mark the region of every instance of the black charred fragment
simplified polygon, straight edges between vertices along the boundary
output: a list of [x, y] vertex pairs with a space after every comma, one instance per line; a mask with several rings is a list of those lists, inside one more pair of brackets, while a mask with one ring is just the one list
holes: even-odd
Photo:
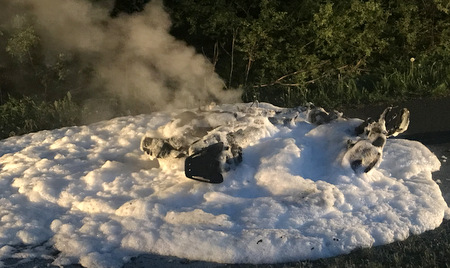
[[373, 145], [376, 147], [383, 147], [385, 145], [386, 139], [384, 135], [382, 136], [380, 136], [372, 142], [372, 146]]
[[378, 153], [376, 159], [370, 163], [366, 169], [363, 171], [366, 173], [370, 171], [379, 161], [381, 157], [381, 153]]
[[352, 169], [355, 171], [357, 171], [358, 168], [361, 167], [362, 163], [362, 160], [356, 160], [352, 162], [351, 161], [351, 165], [350, 163]]

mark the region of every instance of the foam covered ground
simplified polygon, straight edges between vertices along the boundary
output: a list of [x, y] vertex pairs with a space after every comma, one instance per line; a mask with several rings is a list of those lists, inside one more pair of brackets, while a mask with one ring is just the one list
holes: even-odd
[[270, 122], [267, 115], [280, 108], [263, 103], [259, 108], [251, 108], [246, 104], [211, 106], [203, 113], [205, 119], [223, 127], [215, 129], [218, 133], [240, 128], [251, 133], [243, 143], [243, 162], [237, 168], [226, 173], [222, 184], [208, 184], [188, 179], [184, 175], [182, 160], [150, 161], [139, 149], [140, 140], [145, 133], [168, 135], [173, 134], [182, 135], [185, 125], [170, 123], [178, 112], [123, 117], [86, 126], [64, 128], [0, 140], [0, 259], [15, 258], [54, 257], [45, 255], [50, 246], [60, 251], [54, 261], [56, 265], [79, 263], [87, 267], [119, 267], [133, 256], [143, 253], [154, 253], [191, 259], [225, 263], [274, 263], [326, 257], [347, 253], [356, 248], [385, 244], [438, 227], [444, 218], [450, 218], [449, 209], [438, 186], [432, 179], [432, 172], [439, 169], [440, 161], [420, 142], [398, 139], [387, 139], [382, 164], [366, 174], [356, 174], [338, 158], [353, 128], [360, 123], [359, 119], [343, 120], [319, 126], [308, 124], [300, 114], [295, 123], [275, 125]]

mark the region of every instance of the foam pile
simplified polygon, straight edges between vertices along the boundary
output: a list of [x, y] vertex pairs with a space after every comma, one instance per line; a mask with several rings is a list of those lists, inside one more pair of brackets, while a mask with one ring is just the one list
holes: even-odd
[[[90, 125], [39, 132], [0, 141], [0, 258], [44, 256], [45, 247], [51, 246], [60, 251], [53, 264], [60, 265], [78, 263], [87, 267], [119, 267], [133, 256], [144, 253], [154, 253], [198, 260], [227, 263], [274, 263], [326, 257], [347, 253], [356, 248], [385, 244], [438, 227], [444, 218], [450, 218], [449, 209], [438, 186], [432, 179], [432, 172], [439, 169], [440, 161], [420, 142], [390, 138], [385, 146], [382, 164], [366, 174], [356, 174], [337, 160], [351, 129], [361, 123], [360, 119], [343, 120], [319, 126], [311, 125], [300, 117], [291, 125], [274, 125], [265, 117], [265, 113], [239, 113], [249, 108], [247, 103], [209, 107], [216, 124], [229, 125], [230, 116], [218, 116], [217, 111], [245, 116], [248, 126], [258, 129], [243, 149], [243, 162], [235, 169], [224, 174], [224, 183], [216, 185], [186, 179], [182, 160], [150, 161], [139, 149], [140, 138], [164, 125], [167, 132], [182, 133], [180, 124], [169, 124], [176, 113], [161, 113], [119, 118]], [[268, 112], [283, 109], [263, 103], [258, 109]]]

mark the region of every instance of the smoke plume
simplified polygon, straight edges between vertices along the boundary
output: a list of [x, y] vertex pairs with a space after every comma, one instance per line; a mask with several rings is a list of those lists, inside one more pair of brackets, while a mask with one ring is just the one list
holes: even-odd
[[147, 4], [144, 11], [130, 15], [121, 13], [117, 18], [110, 18], [109, 13], [113, 3], [101, 5], [85, 0], [13, 0], [3, 9], [10, 14], [23, 13], [32, 17], [46, 58], [50, 61], [60, 52], [69, 52], [77, 55], [84, 64], [92, 66], [96, 74], [95, 79], [89, 83], [89, 88], [105, 88], [131, 105], [147, 106], [149, 111], [185, 107], [193, 107], [212, 102], [227, 103], [239, 101], [240, 93], [236, 90], [223, 90], [224, 84], [218, 75], [214, 73], [213, 66], [203, 55], [197, 54], [194, 48], [188, 46], [183, 42], [175, 39], [169, 32], [171, 25], [170, 17], [164, 8], [161, 0], [155, 0]]

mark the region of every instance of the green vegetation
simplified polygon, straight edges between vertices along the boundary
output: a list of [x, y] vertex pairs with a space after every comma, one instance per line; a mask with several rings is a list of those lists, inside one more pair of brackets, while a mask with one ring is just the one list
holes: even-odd
[[240, 87], [244, 89], [243, 101], [256, 99], [284, 106], [294, 106], [308, 101], [331, 108], [335, 107], [449, 94], [450, 72], [449, 1], [363, 1], [357, 0], [335, 1], [283, 1], [279, 0], [231, 1], [200, 1], [196, 0], [178, 1], [166, 0], [166, 4], [170, 10], [174, 21], [173, 34], [185, 40], [207, 56], [215, 66], [216, 70], [227, 82], [228, 87]]
[[28, 96], [21, 99], [11, 98], [4, 104], [0, 106], [0, 126], [2, 126], [0, 130], [0, 139], [16, 135], [20, 135], [41, 130], [58, 128], [62, 126], [72, 126], [77, 124], [80, 122], [81, 110], [79, 106], [72, 101], [70, 93], [68, 93], [67, 96], [60, 100], [57, 100], [52, 103], [48, 102], [37, 102]]

